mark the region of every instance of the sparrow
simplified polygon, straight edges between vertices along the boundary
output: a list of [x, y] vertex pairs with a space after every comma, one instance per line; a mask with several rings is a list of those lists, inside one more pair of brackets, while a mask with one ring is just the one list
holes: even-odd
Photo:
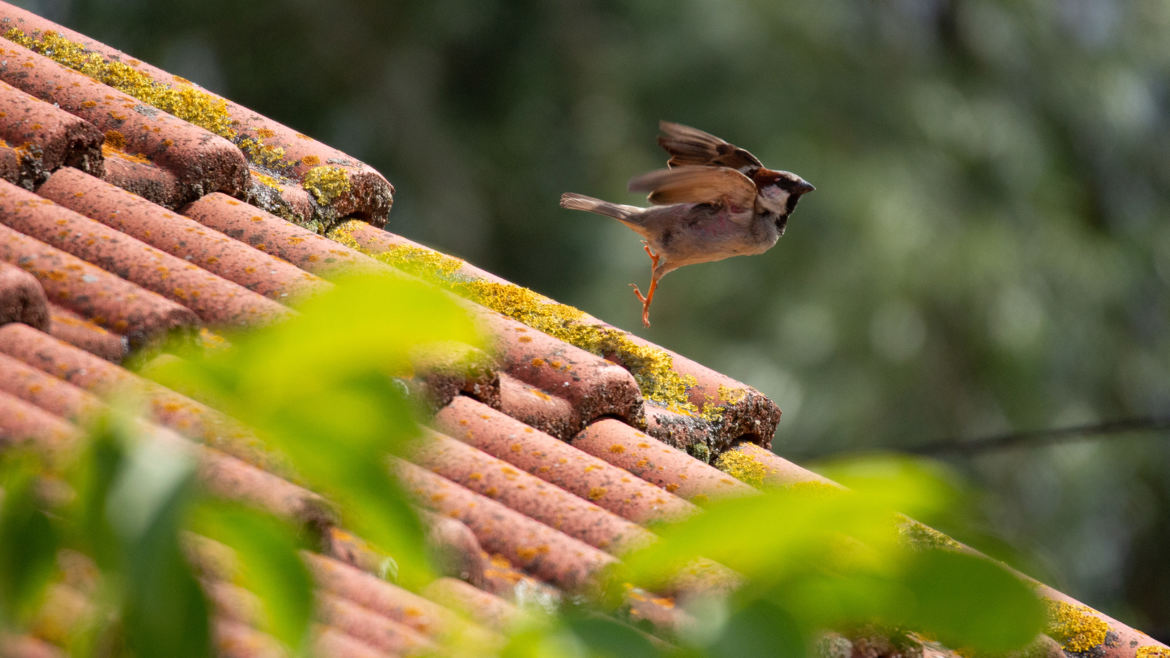
[[792, 172], [767, 169], [753, 154], [708, 133], [682, 124], [660, 121], [658, 143], [669, 153], [668, 167], [638, 176], [629, 181], [630, 192], [648, 192], [649, 208], [613, 203], [574, 193], [563, 194], [559, 202], [562, 208], [588, 211], [614, 218], [643, 237], [643, 248], [651, 260], [652, 276], [646, 295], [634, 284], [630, 284], [643, 307], [642, 323], [649, 328], [649, 308], [660, 279], [668, 273], [686, 265], [717, 261], [734, 256], [758, 254], [770, 249], [784, 232], [789, 218], [802, 195], [816, 188]]

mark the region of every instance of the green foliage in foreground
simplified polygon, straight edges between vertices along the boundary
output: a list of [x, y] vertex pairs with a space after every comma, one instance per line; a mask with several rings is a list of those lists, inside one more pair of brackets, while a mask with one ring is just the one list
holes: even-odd
[[[829, 475], [852, 487], [851, 492], [811, 484], [713, 504], [688, 522], [658, 529], [663, 541], [627, 558], [607, 591], [625, 591], [630, 582], [653, 591], [676, 569], [701, 556], [717, 560], [741, 573], [744, 585], [724, 600], [714, 596], [682, 603], [695, 621], [663, 643], [616, 619], [605, 593], [565, 602], [555, 614], [534, 610], [508, 636], [503, 656], [808, 655], [827, 631], [887, 635], [899, 641], [936, 639], [952, 646], [993, 653], [1024, 646], [1041, 630], [1043, 610], [1026, 585], [986, 560], [907, 540], [903, 512], [927, 521], [954, 510], [956, 498], [944, 475], [910, 461], [870, 459], [836, 467]], [[213, 621], [199, 579], [208, 577], [207, 559], [197, 548], [210, 538], [233, 549], [235, 568], [218, 575], [258, 595], [261, 628], [295, 654], [308, 653], [313, 603], [312, 579], [296, 551], [312, 546], [311, 530], [211, 496], [201, 489], [190, 457], [163, 450], [145, 425], [116, 413], [94, 422], [83, 446], [55, 462], [10, 452], [0, 472], [0, 631], [44, 636], [78, 655], [197, 656], [211, 652]], [[405, 382], [420, 351], [441, 344], [481, 344], [476, 329], [458, 305], [431, 289], [395, 279], [350, 281], [302, 305], [300, 315], [284, 324], [231, 338], [231, 346], [152, 367], [152, 374], [248, 423], [286, 474], [336, 503], [340, 523], [395, 559], [398, 584], [412, 589], [434, 577], [418, 520], [386, 467], [386, 459], [417, 435], [416, 409]], [[86, 608], [68, 618], [58, 603], [62, 590], [84, 593]], [[485, 647], [454, 646], [446, 651], [480, 656]]]

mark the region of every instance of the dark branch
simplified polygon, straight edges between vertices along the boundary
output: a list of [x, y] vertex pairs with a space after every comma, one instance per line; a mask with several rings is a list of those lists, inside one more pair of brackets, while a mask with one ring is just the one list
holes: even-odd
[[1003, 449], [1025, 444], [1034, 445], [1054, 443], [1136, 432], [1149, 432], [1170, 431], [1170, 415], [1121, 419], [1082, 425], [1021, 432], [1006, 433], [975, 439], [954, 439], [934, 441], [906, 449], [910, 454], [933, 455], [951, 453], [971, 454]]

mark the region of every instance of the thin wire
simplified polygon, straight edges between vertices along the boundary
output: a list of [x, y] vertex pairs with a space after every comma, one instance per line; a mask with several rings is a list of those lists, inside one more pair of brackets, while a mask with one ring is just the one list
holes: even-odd
[[1003, 449], [1025, 444], [1040, 445], [1127, 433], [1170, 431], [1170, 416], [1151, 416], [1120, 419], [1089, 424], [1029, 431], [1004, 433], [975, 439], [953, 439], [933, 441], [905, 449], [909, 454], [934, 455], [950, 453], [972, 454]]

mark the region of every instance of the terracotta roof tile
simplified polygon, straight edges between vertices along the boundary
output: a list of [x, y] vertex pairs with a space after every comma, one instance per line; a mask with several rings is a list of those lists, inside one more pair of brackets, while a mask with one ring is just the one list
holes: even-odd
[[[115, 49], [19, 8], [0, 4], [0, 19], [5, 30], [17, 29], [25, 38], [42, 39], [49, 33], [59, 35], [85, 52], [98, 54], [108, 63], [125, 66], [125, 70], [141, 76], [140, 85], [148, 84], [171, 93], [194, 98], [197, 111], [192, 119], [212, 126], [217, 134], [233, 139], [249, 154], [251, 161], [275, 175], [292, 178], [312, 194], [315, 207], [314, 219], [328, 221], [335, 218], [355, 216], [380, 226], [384, 224], [393, 200], [394, 187], [375, 170], [348, 155], [255, 112], [197, 87], [189, 82], [129, 56]], [[228, 188], [209, 188], [202, 190], [203, 194], [219, 189], [232, 194]]]
[[50, 319], [48, 304], [44, 291], [34, 277], [14, 265], [0, 262], [0, 324], [11, 322], [20, 322], [44, 330], [48, 330]]
[[128, 153], [143, 156], [174, 174], [185, 197], [194, 198], [215, 190], [237, 195], [244, 190], [248, 174], [243, 154], [230, 142], [200, 127], [182, 120], [15, 43], [6, 40], [2, 45], [3, 62], [0, 66], [0, 79], [35, 97], [52, 102], [62, 109], [87, 121], [103, 133], [107, 142]]
[[59, 658], [66, 655], [62, 650], [46, 642], [30, 636], [15, 636], [8, 634], [0, 635], [0, 642], [5, 648], [5, 657], [10, 658]]
[[49, 303], [50, 324], [49, 333], [59, 339], [112, 362], [119, 362], [128, 354], [129, 342], [125, 336], [107, 331], [92, 320], [84, 318], [70, 310], [53, 303]]
[[389, 619], [345, 599], [326, 593], [321, 593], [318, 603], [322, 620], [342, 632], [379, 650], [396, 654], [407, 653], [433, 652], [437, 647], [424, 635], [403, 624]]
[[76, 169], [66, 167], [57, 171], [36, 191], [39, 195], [136, 238], [156, 248], [272, 299], [290, 301], [309, 293], [330, 287], [325, 281], [301, 269], [240, 242], [111, 184], [92, 177]]
[[425, 587], [424, 592], [430, 600], [454, 610], [462, 611], [485, 628], [503, 631], [513, 628], [520, 620], [522, 614], [516, 606], [501, 598], [460, 580], [445, 577], [433, 581]]
[[215, 619], [212, 626], [214, 643], [217, 654], [229, 658], [281, 658], [286, 655], [276, 640], [245, 624], [220, 617]]
[[571, 436], [577, 426], [577, 414], [570, 401], [562, 397], [551, 395], [540, 389], [519, 380], [506, 373], [500, 373], [500, 402], [499, 409], [509, 416], [518, 420], [527, 425], [557, 437]]
[[[688, 517], [707, 499], [755, 494], [757, 487], [829, 481], [768, 451], [781, 412], [752, 387], [459, 260], [379, 229], [393, 201], [393, 187], [371, 167], [278, 123], [33, 14], [0, 2], [0, 105], [0, 278], [0, 441], [29, 441], [52, 455], [81, 437], [75, 422], [120, 388], [132, 388], [145, 398], [149, 412], [138, 424], [140, 433], [197, 457], [199, 479], [210, 489], [312, 527], [322, 544], [304, 555], [321, 601], [311, 645], [321, 655], [381, 655], [439, 647], [457, 633], [489, 651], [523, 613], [506, 599], [558, 600], [593, 588], [626, 548], [655, 541], [644, 525]], [[327, 500], [286, 478], [252, 433], [215, 409], [132, 374], [118, 364], [128, 353], [172, 331], [205, 336], [209, 325], [253, 326], [291, 316], [281, 301], [327, 289], [328, 279], [349, 272], [380, 272], [428, 280], [448, 290], [491, 334], [492, 350], [471, 373], [456, 373], [439, 357], [421, 358], [412, 387], [434, 406], [430, 439], [408, 459], [392, 462], [410, 492], [449, 575], [413, 593], [378, 578], [388, 557], [339, 526]], [[230, 550], [192, 535], [185, 540], [215, 603], [214, 637], [221, 655], [284, 655], [279, 643], [256, 628], [254, 595], [234, 585]], [[0, 651], [54, 652], [68, 640], [68, 625], [92, 611], [93, 584], [70, 576], [50, 591], [52, 612], [29, 638], [0, 638]], [[695, 623], [669, 597], [630, 588], [618, 617], [648, 621], [666, 634]], [[737, 577], [714, 563], [695, 564], [671, 589], [685, 595], [733, 585]], [[1137, 632], [1088, 608], [1081, 608], [1128, 642], [1154, 643]], [[1057, 592], [1042, 589], [1055, 605], [1080, 606]]]
[[435, 424], [446, 433], [597, 505], [636, 523], [646, 523], [680, 520], [698, 511], [692, 504], [618, 467], [592, 456], [505, 414], [465, 397], [458, 397], [435, 415]]
[[[462, 632], [472, 634], [479, 642], [496, 643], [502, 638], [488, 629], [471, 624], [451, 609], [434, 601], [415, 594], [342, 562], [318, 554], [305, 552], [304, 557], [319, 587], [328, 592], [351, 601], [427, 636], [440, 638]], [[500, 599], [460, 581], [445, 578], [435, 582], [447, 581], [460, 584], [485, 596], [477, 599], [477, 603], [502, 609], [510, 609], [508, 604]]]
[[511, 509], [489, 498], [466, 489], [440, 476], [405, 461], [397, 461], [393, 470], [419, 504], [458, 519], [470, 527], [485, 550], [503, 555], [510, 561], [523, 566], [526, 571], [570, 591], [581, 591], [600, 584], [598, 580], [604, 568], [616, 562], [612, 556]]
[[[194, 264], [166, 253], [110, 227], [58, 205], [47, 199], [0, 181], [0, 220], [7, 226], [96, 265], [189, 308], [208, 324], [222, 326], [251, 326], [271, 323], [288, 316], [288, 309], [238, 285], [218, 277]], [[71, 194], [87, 196], [107, 191], [102, 186], [109, 185], [97, 179], [85, 175]]]
[[77, 428], [66, 420], [6, 392], [0, 392], [0, 446], [8, 447], [28, 441], [46, 446], [71, 440], [77, 433]]
[[731, 476], [674, 448], [669, 447], [627, 424], [611, 419], [602, 419], [592, 424], [572, 439], [571, 444], [576, 448], [626, 470], [679, 496], [700, 503], [720, 498], [755, 494], [756, 490]]
[[207, 226], [260, 250], [281, 258], [309, 272], [323, 276], [331, 276], [344, 272], [381, 270], [380, 264], [365, 256], [263, 210], [223, 194], [209, 194], [183, 209], [183, 214]]
[[413, 462], [486, 497], [490, 498], [579, 540], [616, 555], [650, 544], [655, 540], [653, 534], [636, 524], [611, 513], [600, 507], [475, 448], [439, 433], [432, 433], [410, 457]]
[[[36, 169], [41, 172], [51, 172], [63, 166], [75, 167], [100, 176], [103, 170], [101, 148], [103, 135], [93, 124], [0, 81], [0, 107], [4, 108], [0, 116], [0, 137], [10, 145], [21, 149], [25, 157], [36, 161]], [[29, 180], [28, 184], [39, 183], [39, 180]], [[9, 178], [9, 182], [23, 182]]]
[[104, 172], [101, 179], [152, 202], [168, 208], [175, 208], [183, 204], [187, 199], [187, 195], [175, 174], [154, 164], [141, 155], [133, 155], [113, 146], [109, 142], [102, 145], [102, 152], [104, 159]]
[[40, 173], [37, 169], [38, 162], [33, 162], [31, 166], [25, 168], [25, 152], [9, 145], [0, 140], [0, 178], [8, 181], [25, 185], [31, 187], [39, 177]]
[[[0, 224], [0, 259], [16, 265], [36, 276], [49, 300], [92, 320], [106, 329], [125, 334], [131, 347], [137, 347], [155, 337], [183, 328], [192, 328], [198, 324], [198, 318], [192, 311], [157, 294], [142, 288], [83, 260]], [[10, 198], [8, 190], [23, 191], [0, 180], [0, 217], [6, 217], [5, 204]]]
[[251, 463], [265, 463], [265, 457], [257, 451], [258, 440], [222, 414], [200, 403], [138, 376], [118, 366], [24, 325], [14, 323], [0, 326], [0, 351], [33, 367], [100, 396], [106, 396], [128, 389], [146, 397], [153, 420], [184, 435], [199, 439], [210, 445]]

